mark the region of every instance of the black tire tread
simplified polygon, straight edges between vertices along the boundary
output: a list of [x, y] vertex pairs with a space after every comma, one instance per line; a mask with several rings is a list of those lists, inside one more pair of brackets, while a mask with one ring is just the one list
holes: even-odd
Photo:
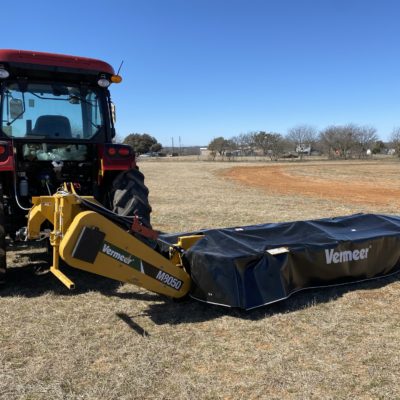
[[6, 261], [6, 243], [5, 238], [4, 217], [4, 208], [2, 198], [0, 200], [0, 284], [5, 282], [7, 265]]
[[148, 200], [149, 191], [144, 182], [144, 176], [138, 169], [131, 169], [122, 172], [117, 176], [113, 182], [112, 187], [113, 199], [112, 204], [114, 212], [120, 215], [127, 216], [132, 216], [136, 215], [141, 218], [141, 222], [148, 227], [151, 227], [150, 220], [150, 214], [152, 210]]

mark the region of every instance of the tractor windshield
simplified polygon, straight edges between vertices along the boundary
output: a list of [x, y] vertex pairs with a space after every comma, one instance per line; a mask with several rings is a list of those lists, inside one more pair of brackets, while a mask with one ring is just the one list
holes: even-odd
[[90, 139], [102, 128], [103, 124], [99, 94], [94, 89], [84, 86], [71, 84], [20, 82], [11, 82], [5, 85], [2, 95], [2, 131], [7, 135], [15, 138], [50, 139]]

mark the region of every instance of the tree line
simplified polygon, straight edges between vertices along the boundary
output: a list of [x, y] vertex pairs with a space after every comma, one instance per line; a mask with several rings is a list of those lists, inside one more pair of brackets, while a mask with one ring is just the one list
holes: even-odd
[[[332, 125], [320, 131], [309, 125], [298, 125], [288, 130], [286, 136], [276, 132], [256, 131], [245, 133], [227, 139], [221, 136], [215, 138], [207, 145], [212, 157], [219, 155], [228, 158], [237, 155], [250, 155], [261, 154], [269, 157], [274, 160], [294, 154], [301, 159], [305, 154], [310, 155], [312, 151], [327, 155], [331, 158], [363, 158], [370, 154], [385, 153], [388, 149], [384, 142], [380, 140], [374, 127], [370, 126], [362, 126], [353, 124], [345, 125]], [[389, 145], [400, 156], [400, 128], [395, 128], [392, 133]]]
[[162, 149], [162, 145], [158, 142], [156, 138], [146, 133], [142, 134], [138, 133], [131, 133], [124, 138], [122, 142], [124, 144], [130, 145], [134, 151], [137, 155], [149, 153], [157, 153]]
[[[391, 134], [390, 142], [386, 143], [379, 139], [376, 129], [371, 126], [362, 126], [354, 124], [332, 125], [320, 131], [309, 125], [298, 125], [292, 128], [284, 135], [275, 132], [261, 131], [254, 131], [237, 135], [228, 139], [221, 136], [215, 138], [207, 145], [212, 157], [220, 156], [229, 158], [237, 155], [248, 156], [261, 154], [275, 160], [295, 154], [300, 158], [312, 152], [316, 152], [326, 155], [330, 158], [362, 158], [367, 156], [369, 152], [373, 154], [384, 153], [391, 149], [400, 157], [400, 127], [394, 128]], [[132, 133], [124, 138], [122, 142], [131, 146], [136, 154], [155, 153], [162, 151], [162, 146], [156, 138], [146, 133]]]

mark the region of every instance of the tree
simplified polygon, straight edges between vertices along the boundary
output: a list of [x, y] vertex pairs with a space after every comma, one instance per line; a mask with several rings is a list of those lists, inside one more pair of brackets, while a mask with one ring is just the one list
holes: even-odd
[[385, 152], [386, 147], [385, 143], [381, 140], [377, 140], [374, 144], [373, 146], [372, 153], [375, 154], [380, 154]]
[[372, 149], [373, 145], [378, 139], [375, 128], [370, 126], [363, 126], [359, 127], [355, 126], [355, 151], [358, 155], [359, 158], [367, 156], [367, 151]]
[[395, 150], [398, 157], [400, 157], [400, 127], [395, 127], [392, 132], [391, 135], [390, 142], [391, 140], [391, 145]]
[[228, 139], [226, 142], [226, 150], [225, 154], [229, 161], [235, 157], [236, 153], [235, 153], [238, 148], [234, 140], [232, 139]]
[[307, 148], [311, 149], [317, 140], [317, 132], [315, 128], [309, 125], [302, 124], [304, 125], [298, 125], [290, 129], [289, 130], [286, 136], [287, 140], [293, 144], [301, 160], [304, 154], [304, 150]]
[[236, 136], [231, 139], [235, 145], [238, 150], [240, 150], [240, 154], [243, 155], [252, 155], [254, 150], [254, 146], [253, 133], [242, 133], [237, 136]]
[[284, 144], [283, 138], [280, 134], [271, 132], [269, 133], [261, 131], [253, 134], [252, 137], [255, 147], [262, 149], [264, 155], [269, 155], [272, 160], [277, 160], [283, 151], [283, 142]]
[[211, 152], [219, 153], [223, 157], [225, 153], [229, 149], [232, 144], [231, 141], [229, 141], [222, 137], [219, 137], [215, 138], [209, 143], [208, 148]]
[[271, 139], [270, 156], [271, 160], [273, 160], [277, 161], [282, 154], [283, 154], [285, 145], [285, 140], [280, 133], [271, 133]]
[[272, 138], [270, 134], [264, 131], [258, 131], [260, 132], [254, 134], [253, 137], [254, 144], [255, 146], [263, 151], [263, 155], [267, 155], [271, 147]]
[[320, 133], [320, 140], [325, 149], [328, 153], [330, 157], [338, 157], [346, 159], [351, 155], [351, 151], [355, 148], [356, 143], [357, 127], [353, 124], [349, 124], [342, 126], [330, 126]]
[[123, 143], [129, 145], [133, 148], [134, 152], [138, 154], [142, 154], [147, 153], [151, 151], [156, 152], [160, 151], [162, 147], [160, 143], [153, 137], [146, 133], [142, 134], [136, 133], [132, 133], [125, 137]]
[[152, 145], [151, 144], [150, 150], [151, 152], [155, 152], [157, 153], [162, 150], [162, 146], [161, 144], [157, 142], [158, 143], [156, 143]]
[[320, 133], [320, 140], [322, 144], [328, 152], [330, 157], [338, 157], [346, 159], [350, 157], [354, 154], [360, 158], [366, 156], [367, 150], [372, 148], [374, 144], [378, 139], [375, 128], [371, 126], [360, 126], [353, 124], [349, 124], [341, 126], [330, 126]]

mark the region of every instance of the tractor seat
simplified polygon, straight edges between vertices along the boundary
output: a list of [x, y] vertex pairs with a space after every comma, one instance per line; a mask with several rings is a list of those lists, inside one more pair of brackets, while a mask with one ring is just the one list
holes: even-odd
[[64, 116], [54, 115], [42, 115], [36, 120], [35, 127], [29, 135], [44, 136], [54, 138], [72, 138], [71, 126], [68, 118]]

